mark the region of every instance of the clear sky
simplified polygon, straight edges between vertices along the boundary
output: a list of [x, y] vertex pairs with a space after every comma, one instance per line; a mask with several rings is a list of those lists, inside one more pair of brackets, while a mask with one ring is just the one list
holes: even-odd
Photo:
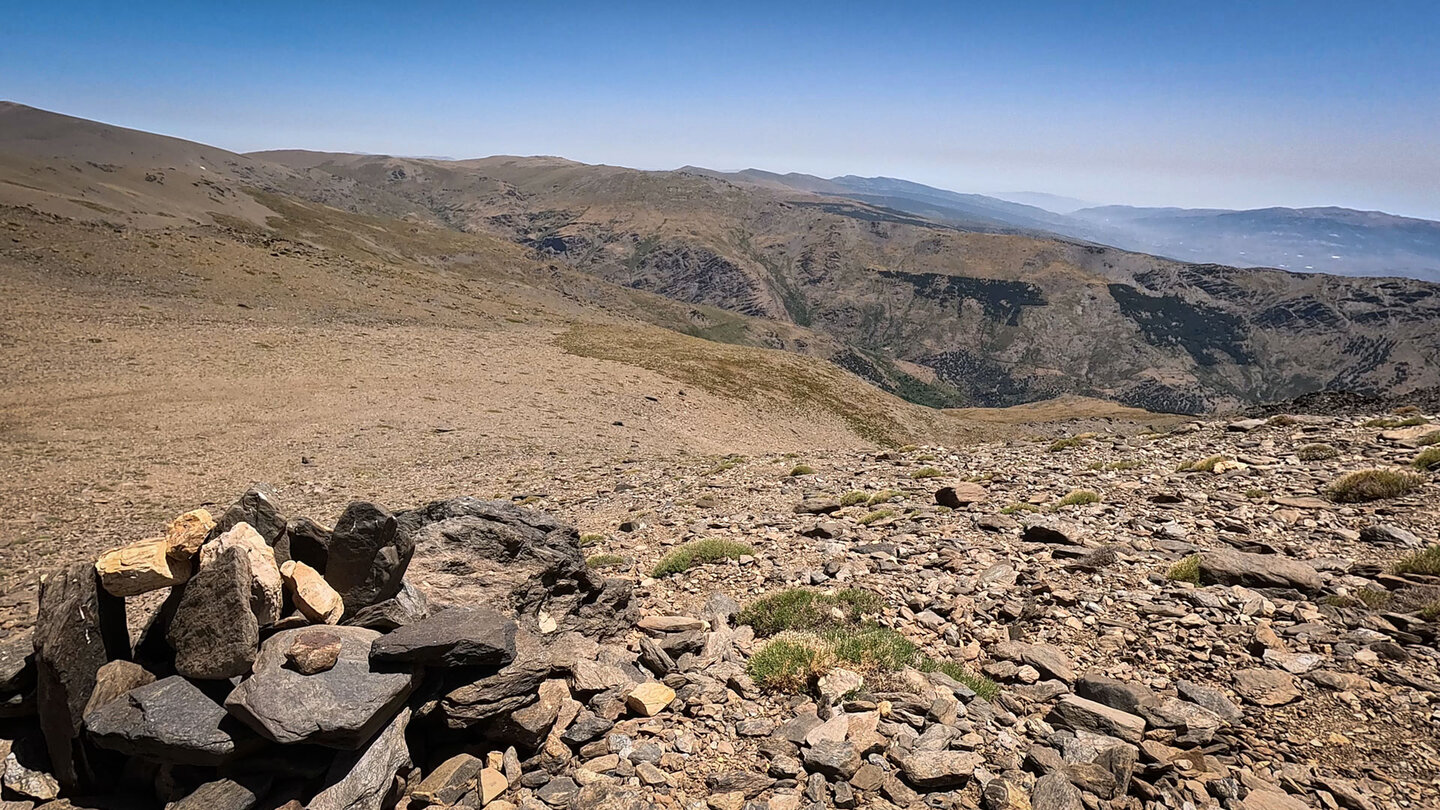
[[1440, 219], [1440, 5], [1431, 1], [1149, 0], [1145, 2], [784, 2], [438, 3], [412, 2], [74, 3], [0, 0], [0, 98], [243, 151], [281, 147], [459, 157], [499, 154], [554, 154], [585, 161], [658, 169], [693, 164], [717, 168], [895, 176], [961, 191], [1045, 191], [1105, 203], [1240, 207], [1332, 204]]

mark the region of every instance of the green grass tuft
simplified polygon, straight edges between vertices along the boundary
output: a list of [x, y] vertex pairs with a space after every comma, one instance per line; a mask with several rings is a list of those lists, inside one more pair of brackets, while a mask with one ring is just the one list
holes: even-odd
[[1297, 457], [1303, 461], [1318, 461], [1333, 458], [1339, 456], [1339, 451], [1335, 448], [1327, 444], [1319, 443], [1309, 444], [1297, 448], [1296, 453]]
[[587, 547], [603, 541], [607, 538], [604, 534], [594, 533], [588, 533], [580, 535], [579, 542], [580, 547]]
[[1055, 440], [1049, 447], [1048, 451], [1054, 453], [1076, 448], [1084, 445], [1094, 438], [1094, 434], [1087, 434], [1089, 433]]
[[1325, 490], [1325, 496], [1335, 503], [1359, 503], [1403, 496], [1420, 486], [1425, 481], [1422, 476], [1404, 471], [1377, 469], [1370, 469], [1350, 473], [1332, 482]]
[[1200, 581], [1199, 573], [1200, 561], [1200, 555], [1191, 555], [1173, 565], [1167, 572], [1167, 578], [1173, 581], [1182, 581], [1198, 585]]
[[1039, 512], [1043, 509], [1038, 505], [1026, 502], [1014, 502], [1000, 510], [1000, 514], [1013, 515], [1022, 512]]
[[607, 553], [603, 553], [589, 557], [586, 562], [589, 567], [593, 569], [599, 569], [623, 566], [629, 562], [625, 558], [619, 555]]
[[883, 602], [879, 596], [871, 592], [857, 589], [846, 589], [831, 593], [801, 588], [790, 588], [758, 598], [747, 605], [739, 614], [738, 623], [751, 626], [757, 636], [765, 637], [788, 631], [818, 631], [834, 627], [838, 624], [859, 624], [865, 614], [877, 614], [883, 607]]
[[904, 493], [894, 490], [884, 490], [874, 494], [866, 502], [867, 507], [888, 502]]
[[1267, 500], [1270, 496], [1269, 492], [1266, 490], [1255, 488], [1245, 490], [1244, 496], [1251, 500]]
[[896, 631], [879, 625], [872, 624], [856, 629], [833, 630], [825, 635], [831, 641], [836, 658], [852, 665], [863, 672], [894, 672], [911, 664], [916, 659], [917, 649], [915, 644]]
[[1279, 414], [1271, 417], [1267, 421], [1267, 425], [1274, 426], [1292, 426], [1298, 424], [1299, 420], [1292, 415], [1284, 414]]
[[1404, 427], [1416, 426], [1428, 423], [1428, 420], [1421, 416], [1417, 415], [1413, 415], [1400, 418], [1389, 418], [1391, 417], [1373, 419], [1365, 422], [1363, 426], [1367, 428], [1390, 429]]
[[651, 577], [659, 578], [686, 571], [697, 565], [716, 562], [728, 559], [737, 559], [742, 556], [755, 554], [752, 547], [738, 542], [715, 539], [706, 539], [688, 543], [673, 550], [660, 560], [652, 571]]
[[834, 666], [835, 655], [829, 642], [815, 635], [800, 633], [784, 633], [769, 640], [752, 654], [746, 666], [747, 672], [761, 688], [782, 692], [798, 692], [806, 690]]
[[1392, 567], [1393, 572], [1397, 574], [1417, 574], [1435, 576], [1440, 576], [1440, 546], [1431, 546], [1425, 549], [1410, 554], [1395, 563]]
[[911, 475], [911, 479], [919, 480], [939, 477], [943, 476], [943, 472], [936, 468], [927, 466], [915, 471]]
[[1227, 461], [1227, 457], [1223, 455], [1213, 455], [1204, 459], [1183, 464], [1179, 467], [1177, 471], [1182, 472], [1213, 472], [1216, 466], [1222, 462]]
[[1058, 501], [1055, 506], [1058, 508], [1080, 505], [1086, 505], [1100, 502], [1101, 498], [1098, 493], [1088, 490], [1074, 490], [1069, 493]]
[[1415, 468], [1424, 471], [1430, 471], [1440, 469], [1440, 445], [1433, 445], [1424, 449], [1413, 459], [1412, 464]]
[[840, 505], [843, 507], [866, 503], [870, 497], [868, 493], [859, 490], [846, 493], [840, 500]]
[[1426, 447], [1440, 445], [1440, 430], [1428, 433], [1416, 440], [1416, 444], [1422, 447]]
[[814, 474], [816, 472], [814, 468], [804, 464], [798, 464], [791, 469], [787, 475], [790, 477], [795, 477]]
[[857, 521], [859, 524], [868, 526], [878, 521], [892, 516], [896, 514], [895, 510], [889, 509], [880, 509], [871, 512], [862, 517]]

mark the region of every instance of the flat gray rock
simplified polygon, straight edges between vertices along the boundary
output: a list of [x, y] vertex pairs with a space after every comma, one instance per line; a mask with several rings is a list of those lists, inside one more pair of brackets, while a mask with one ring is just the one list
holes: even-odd
[[254, 735], [220, 705], [189, 680], [177, 675], [138, 687], [118, 697], [86, 716], [85, 721], [91, 739], [102, 747], [162, 763], [204, 766], [220, 765], [256, 741]]
[[1237, 585], [1254, 588], [1291, 588], [1304, 592], [1313, 592], [1319, 590], [1321, 582], [1318, 572], [1310, 565], [1279, 554], [1255, 554], [1225, 549], [1202, 552], [1199, 563], [1199, 574], [1201, 582], [1206, 584]]
[[481, 666], [499, 668], [511, 663], [515, 657], [515, 639], [517, 627], [514, 620], [489, 607], [469, 608], [454, 607], [446, 609], [417, 622], [400, 627], [377, 639], [372, 645], [370, 655], [372, 660], [379, 662], [409, 662], [438, 667]]
[[307, 676], [286, 666], [286, 654], [297, 636], [309, 628], [281, 631], [265, 641], [254, 663], [254, 674], [237, 686], [225, 700], [226, 708], [266, 739], [285, 744], [305, 742], [354, 751], [372, 737], [394, 714], [418, 683], [418, 671], [405, 666], [371, 666], [370, 646], [380, 633], [364, 628], [338, 626], [325, 629], [341, 638], [342, 646], [339, 658], [330, 670]]

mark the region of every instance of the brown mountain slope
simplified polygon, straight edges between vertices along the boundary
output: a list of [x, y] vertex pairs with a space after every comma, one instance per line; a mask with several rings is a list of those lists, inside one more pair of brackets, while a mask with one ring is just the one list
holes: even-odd
[[467, 161], [436, 161], [345, 155], [326, 161], [311, 153], [303, 165], [420, 203], [455, 228], [500, 234], [546, 257], [631, 288], [815, 329], [832, 337], [841, 348], [829, 357], [891, 390], [930, 404], [1008, 405], [1068, 393], [1100, 396], [1154, 409], [1197, 411], [1284, 398], [1316, 390], [1404, 391], [1440, 383], [1440, 286], [1400, 279], [1360, 279], [1188, 264], [1060, 239], [972, 232], [858, 202], [754, 186], [683, 172], [645, 172], [545, 158], [498, 157]]

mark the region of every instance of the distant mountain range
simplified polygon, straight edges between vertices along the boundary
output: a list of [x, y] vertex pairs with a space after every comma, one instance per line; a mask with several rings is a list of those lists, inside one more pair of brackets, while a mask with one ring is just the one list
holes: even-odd
[[[1201, 412], [1265, 403], [1319, 391], [1402, 393], [1440, 383], [1440, 285], [1406, 278], [1358, 278], [1179, 261], [1102, 245], [1094, 234], [1117, 226], [1158, 228], [1153, 219], [1198, 228], [1251, 221], [1298, 242], [1320, 221], [1330, 241], [1373, 245], [1405, 239], [1417, 256], [1430, 223], [1342, 210], [1148, 213], [1140, 209], [1088, 208], [1065, 214], [985, 195], [960, 194], [894, 179], [717, 172], [695, 168], [663, 172], [584, 164], [556, 157], [495, 157], [457, 161], [292, 150], [243, 154], [0, 102], [0, 205], [125, 228], [226, 234], [256, 244], [285, 239], [302, 251], [340, 243], [361, 267], [422, 255], [411, 271], [438, 289], [449, 289], [451, 266], [476, 266], [516, 284], [560, 290], [573, 302], [718, 342], [780, 349], [828, 361], [893, 394], [934, 407], [1013, 405], [1077, 393], [1160, 411]], [[415, 235], [415, 244], [378, 244], [370, 232]]]
[[1189, 261], [1355, 276], [1396, 276], [1440, 281], [1440, 222], [1334, 207], [1294, 209], [1281, 207], [1246, 210], [1092, 206], [1080, 200], [1033, 192], [987, 195], [959, 193], [894, 178], [845, 176], [827, 179], [801, 174], [778, 174], [751, 169], [729, 173], [687, 166], [679, 170], [751, 185], [846, 197], [964, 227], [1009, 232], [1041, 232]]

